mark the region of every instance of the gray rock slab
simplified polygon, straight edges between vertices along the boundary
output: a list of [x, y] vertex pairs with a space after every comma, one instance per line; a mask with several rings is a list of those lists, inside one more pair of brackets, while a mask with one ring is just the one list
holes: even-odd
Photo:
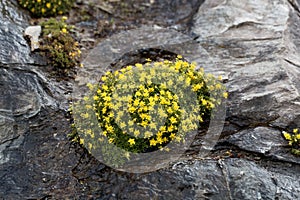
[[16, 1], [4, 0], [0, 2], [0, 22], [1, 20], [0, 27], [0, 41], [1, 45], [0, 52], [0, 64], [23, 63], [32, 63], [34, 62], [30, 55], [30, 49], [26, 41], [23, 36], [24, 29], [29, 23], [28, 21], [29, 17], [25, 15], [24, 11], [21, 11], [19, 6], [18, 6]]
[[271, 199], [296, 199], [300, 196], [299, 181], [293, 173], [299, 173], [299, 167], [294, 169], [298, 170], [296, 171], [290, 170], [287, 175], [283, 175], [280, 173], [269, 171], [253, 162], [241, 159], [229, 159], [224, 161], [224, 166], [223, 170], [228, 178], [228, 181], [230, 189], [231, 199]]
[[281, 132], [273, 128], [265, 127], [258, 127], [250, 129], [244, 130], [233, 135], [232, 135], [227, 139], [219, 141], [220, 143], [225, 142], [238, 147], [243, 150], [249, 151], [262, 154], [271, 157], [276, 158], [280, 160], [292, 162], [300, 164], [300, 158], [296, 156], [291, 155], [290, 148], [287, 141], [282, 136]]
[[229, 103], [228, 114], [230, 120], [239, 126], [243, 127], [259, 123], [268, 123], [285, 128], [293, 123], [299, 123], [299, 112], [300, 114], [299, 81], [300, 71], [299, 65], [300, 59], [299, 47], [300, 48], [298, 27], [300, 26], [299, 11], [299, 4], [295, 1], [275, 0], [277, 1], [267, 0], [258, 1], [256, 0], [245, 1], [223, 0], [216, 1], [206, 1], [200, 8], [198, 13], [195, 17], [195, 22], [192, 32], [199, 36], [198, 40], [203, 47], [209, 52], [213, 64], [209, 65], [199, 59], [198, 62], [203, 64], [206, 70], [215, 74], [222, 74], [228, 78]]

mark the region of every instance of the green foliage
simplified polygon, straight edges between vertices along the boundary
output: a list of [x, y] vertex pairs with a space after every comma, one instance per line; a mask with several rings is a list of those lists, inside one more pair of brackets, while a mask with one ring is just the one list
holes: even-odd
[[41, 49], [44, 54], [48, 57], [51, 62], [51, 64], [55, 67], [62, 69], [70, 68], [74, 67], [78, 65], [81, 52], [78, 46], [78, 42], [76, 42], [69, 32], [73, 27], [68, 25], [65, 23], [66, 17], [63, 17], [59, 20], [52, 18], [39, 24], [42, 26], [42, 44]]
[[28, 10], [32, 13], [33, 16], [38, 17], [45, 17], [61, 15], [67, 12], [73, 5], [75, 1], [76, 0], [18, 0], [19, 4], [24, 8]]
[[300, 134], [298, 129], [294, 129], [292, 133], [289, 133], [285, 131], [282, 132], [285, 139], [288, 141], [288, 145], [292, 147], [291, 152], [296, 155], [300, 156]]
[[[144, 64], [135, 63], [135, 66], [128, 66], [117, 71], [113, 72], [108, 72], [102, 77], [100, 84], [87, 84], [92, 94], [83, 98], [83, 104], [80, 103], [74, 104], [73, 108], [75, 121], [74, 126], [76, 126], [78, 133], [78, 137], [73, 137], [74, 141], [78, 141], [88, 149], [91, 153], [100, 151], [104, 157], [103, 160], [108, 160], [115, 164], [120, 165], [120, 160], [130, 159], [131, 153], [145, 153], [158, 150], [171, 151], [166, 145], [172, 142], [177, 144], [184, 143], [186, 134], [200, 127], [198, 125], [203, 123], [209, 119], [212, 109], [220, 105], [223, 99], [227, 98], [226, 88], [211, 74], [205, 74], [203, 69], [196, 70], [196, 64], [186, 62], [182, 60], [180, 55], [175, 61], [166, 60], [161, 62], [153, 62], [149, 60]], [[188, 90], [195, 95], [195, 101], [191, 101], [192, 96], [186, 96], [185, 90]], [[115, 151], [111, 150], [107, 152], [110, 148], [105, 146], [118, 146], [120, 150]]]

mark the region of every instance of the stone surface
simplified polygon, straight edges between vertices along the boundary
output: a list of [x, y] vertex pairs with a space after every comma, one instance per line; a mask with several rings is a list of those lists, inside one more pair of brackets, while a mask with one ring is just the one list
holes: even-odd
[[0, 29], [0, 41], [1, 45], [0, 54], [0, 63], [4, 64], [21, 63], [34, 63], [33, 59], [31, 59], [30, 54], [30, 49], [27, 44], [26, 40], [23, 37], [24, 28], [28, 25], [28, 16], [27, 16], [19, 10], [17, 5], [17, 1], [5, 1], [0, 1], [0, 22], [1, 20]]
[[[133, 174], [116, 171], [104, 165], [92, 157], [80, 146], [69, 141], [67, 134], [71, 132], [70, 117], [67, 112], [70, 90], [73, 85], [72, 81], [58, 81], [50, 76], [40, 61], [36, 65], [30, 55], [30, 48], [23, 36], [24, 28], [28, 26], [28, 13], [17, 8], [16, 1], [1, 0], [0, 5], [1, 10], [0, 17], [0, 89], [0, 188], [0, 199], [217, 199], [298, 199], [300, 195], [299, 177], [300, 173], [299, 158], [291, 155], [281, 134], [281, 130], [290, 130], [300, 126], [300, 99], [299, 95], [300, 81], [300, 40], [299, 31], [300, 23], [299, 10], [300, 0], [251, 0], [247, 1], [223, 0], [208, 0], [203, 3], [194, 18], [194, 23], [191, 28], [193, 37], [197, 40], [190, 44], [190, 38], [161, 33], [160, 38], [155, 34], [147, 34], [148, 41], [154, 41], [159, 46], [164, 46], [175, 52], [182, 49], [177, 43], [191, 47], [198, 42], [209, 54], [197, 51], [187, 53], [187, 58], [198, 62], [208, 71], [225, 77], [229, 92], [228, 109], [225, 127], [222, 136], [213, 154], [204, 159], [194, 155], [182, 157], [180, 161], [173, 163], [169, 167], [151, 173], [141, 174]], [[236, 150], [234, 155], [224, 156], [222, 151]], [[166, 21], [161, 23], [167, 25], [173, 13], [166, 13]], [[178, 16], [176, 23], [184, 23], [183, 28], [188, 24]], [[109, 51], [101, 52], [110, 58], [115, 58], [115, 54], [106, 55]], [[105, 46], [109, 50], [119, 51], [109, 46]], [[81, 77], [83, 83], [90, 77]], [[133, 48], [131, 43], [123, 49]], [[165, 17], [156, 17], [161, 21]], [[129, 41], [123, 41], [125, 46]]]
[[273, 128], [261, 127], [255, 127], [257, 128], [244, 130], [238, 133], [231, 136], [225, 140], [221, 140], [220, 143], [228, 143], [236, 146], [244, 150], [262, 154], [265, 156], [273, 157], [280, 160], [294, 162], [300, 164], [300, 158], [295, 156], [291, 155], [290, 151], [290, 147], [286, 144], [286, 140], [282, 136], [281, 132]]
[[41, 32], [41, 26], [30, 26], [25, 29], [24, 36], [29, 38], [30, 40], [31, 47], [31, 51], [35, 51], [33, 50], [39, 49], [39, 39]]
[[[298, 11], [287, 1], [281, 0], [272, 1], [268, 0], [261, 1], [251, 0], [249, 1], [208, 1], [201, 7], [197, 16], [193, 32], [199, 36], [198, 40], [202, 45], [210, 54], [211, 58], [215, 63], [214, 67], [207, 67], [207, 71], [219, 74], [223, 74], [229, 79], [227, 85], [230, 93], [228, 110], [229, 120], [240, 128], [263, 123], [286, 128], [294, 124], [299, 124], [299, 79], [294, 78], [300, 76], [299, 66], [295, 65], [300, 59], [297, 42], [298, 41], [295, 29], [299, 23]], [[279, 13], [275, 17], [274, 13]]]

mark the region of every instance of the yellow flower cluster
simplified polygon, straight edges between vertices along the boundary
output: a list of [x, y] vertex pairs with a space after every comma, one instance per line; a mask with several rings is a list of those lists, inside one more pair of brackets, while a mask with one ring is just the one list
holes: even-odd
[[29, 10], [32, 14], [33, 15], [37, 17], [45, 17], [52, 16], [61, 15], [67, 12], [71, 8], [75, 1], [73, 0], [18, 0], [19, 4], [24, 8]]
[[[84, 144], [90, 151], [102, 147], [96, 142], [106, 141], [117, 146], [129, 152], [142, 153], [153, 151], [158, 149], [171, 150], [165, 147], [167, 144], [184, 142], [186, 134], [199, 128], [199, 123], [202, 123], [210, 117], [211, 110], [221, 104], [222, 99], [227, 98], [227, 94], [223, 85], [212, 75], [206, 75], [203, 69], [196, 70], [196, 64], [183, 61], [180, 56], [174, 61], [165, 60], [160, 62], [152, 62], [149, 58], [144, 64], [138, 63], [133, 66], [128, 66], [117, 71], [111, 72], [107, 72], [101, 79], [100, 83], [95, 85], [91, 84], [87, 85], [93, 95], [84, 97], [85, 106], [82, 110], [80, 117], [84, 119], [91, 119], [94, 112], [98, 121], [96, 126], [101, 128], [101, 133], [93, 132], [89, 125], [77, 125], [77, 130], [81, 131], [84, 138], [90, 138], [87, 140], [81, 140], [80, 143]], [[127, 152], [126, 158], [130, 157]], [[187, 94], [195, 94], [190, 96]], [[194, 98], [193, 102], [190, 98]]]
[[282, 132], [284, 137], [288, 142], [289, 146], [293, 147], [291, 152], [296, 155], [299, 155], [300, 157], [300, 134], [299, 129], [293, 129], [293, 132], [291, 133], [289, 133], [285, 131]]
[[59, 20], [55, 19], [56, 18], [51, 18], [46, 21], [39, 23], [42, 27], [42, 44], [41, 49], [46, 55], [50, 60], [52, 65], [56, 67], [63, 68], [70, 68], [78, 65], [80, 56], [81, 56], [81, 51], [80, 51], [78, 42], [76, 42], [69, 32], [73, 27], [66, 24], [67, 17], [63, 17]]

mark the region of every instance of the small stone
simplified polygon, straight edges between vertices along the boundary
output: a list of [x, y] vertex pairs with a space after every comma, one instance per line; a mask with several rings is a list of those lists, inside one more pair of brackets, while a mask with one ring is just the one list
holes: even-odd
[[41, 26], [30, 26], [25, 29], [25, 31], [24, 36], [29, 38], [30, 40], [31, 47], [31, 51], [33, 51], [37, 49], [39, 49], [39, 37], [41, 33]]

